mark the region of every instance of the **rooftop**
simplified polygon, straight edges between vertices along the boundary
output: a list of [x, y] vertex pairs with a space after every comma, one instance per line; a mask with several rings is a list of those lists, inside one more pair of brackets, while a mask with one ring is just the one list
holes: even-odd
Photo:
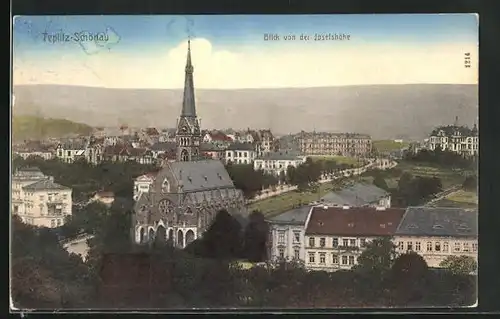
[[237, 143], [233, 143], [226, 149], [228, 150], [239, 151], [241, 150], [246, 151], [250, 151], [255, 149], [251, 143], [243, 143], [235, 142]]
[[302, 159], [305, 157], [296, 152], [283, 151], [281, 152], [272, 152], [258, 158], [258, 159], [263, 160], [295, 160]]
[[404, 209], [394, 208], [389, 208], [382, 210], [369, 207], [351, 207], [347, 209], [340, 207], [331, 207], [315, 206], [312, 211], [310, 219], [306, 230], [306, 234], [317, 235], [334, 235], [357, 236], [389, 236], [393, 235], [405, 212]]
[[396, 231], [396, 235], [419, 236], [459, 237], [474, 237], [478, 236], [478, 210], [469, 210], [461, 208], [435, 207], [408, 207], [404, 216]]
[[282, 224], [305, 224], [308, 215], [310, 211], [313, 206], [307, 205], [289, 210], [267, 220], [271, 223]]
[[362, 183], [356, 183], [356, 184], [335, 192], [333, 191], [323, 196], [319, 201], [331, 204], [344, 205], [357, 206], [361, 206], [373, 203], [378, 201], [379, 199], [389, 195], [385, 190], [379, 188], [372, 184]]
[[70, 188], [61, 185], [54, 182], [52, 178], [46, 178], [48, 179], [41, 180], [28, 185], [23, 187], [23, 190], [35, 191], [50, 190], [70, 190]]

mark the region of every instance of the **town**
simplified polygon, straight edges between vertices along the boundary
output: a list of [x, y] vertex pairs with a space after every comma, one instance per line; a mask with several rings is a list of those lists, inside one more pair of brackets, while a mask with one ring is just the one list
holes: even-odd
[[195, 98], [194, 64], [189, 39], [185, 54], [184, 85], [176, 122], [165, 123], [165, 127], [139, 127], [126, 123], [113, 127], [96, 127], [64, 120], [25, 117], [24, 127], [36, 132], [36, 138], [17, 138], [13, 133], [11, 191], [12, 234], [11, 297], [17, 308], [43, 309], [156, 308], [169, 309], [218, 308], [449, 307], [464, 307], [476, 304], [478, 249], [478, 198], [477, 193], [479, 137], [477, 123], [463, 123], [457, 115], [448, 125], [437, 126], [422, 140], [399, 138], [378, 140], [363, 132], [345, 132], [305, 130], [299, 127], [291, 134], [278, 134], [269, 127], [231, 128], [227, 122], [218, 129], [204, 129], [198, 116], [200, 104]]

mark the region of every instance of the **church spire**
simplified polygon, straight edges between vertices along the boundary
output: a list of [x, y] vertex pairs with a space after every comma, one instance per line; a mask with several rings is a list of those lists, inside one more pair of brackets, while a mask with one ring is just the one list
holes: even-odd
[[181, 114], [181, 117], [196, 117], [196, 112], [194, 92], [193, 75], [193, 68], [191, 60], [190, 40], [188, 40], [188, 45], [187, 58], [185, 70], [185, 82], [184, 87], [183, 102]]

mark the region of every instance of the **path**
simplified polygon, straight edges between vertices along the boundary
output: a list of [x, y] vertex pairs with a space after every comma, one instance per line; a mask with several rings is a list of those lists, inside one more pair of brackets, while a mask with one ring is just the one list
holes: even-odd
[[440, 200], [444, 199], [450, 195], [455, 193], [461, 190], [462, 189], [461, 185], [455, 185], [435, 195], [435, 197], [424, 205], [425, 206], [429, 206], [434, 203]]
[[[321, 185], [322, 184], [329, 182], [340, 177], [339, 175], [345, 177], [355, 175], [359, 175], [365, 172], [371, 168], [376, 168], [384, 170], [394, 168], [397, 164], [397, 162], [386, 159], [371, 159], [369, 164], [359, 168], [348, 169], [341, 171], [335, 175], [331, 175], [318, 181]], [[254, 198], [247, 201], [248, 204], [265, 199], [283, 194], [297, 189], [297, 186], [290, 185], [286, 185], [281, 188], [281, 186], [277, 186], [275, 192], [270, 188], [263, 190], [260, 195], [255, 196]]]

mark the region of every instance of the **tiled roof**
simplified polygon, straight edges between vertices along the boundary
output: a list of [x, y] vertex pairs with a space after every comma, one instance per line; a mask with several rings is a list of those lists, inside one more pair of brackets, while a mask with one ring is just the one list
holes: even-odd
[[35, 167], [25, 167], [27, 168], [20, 169], [15, 172], [14, 171], [13, 177], [14, 179], [19, 178], [45, 178], [46, 176], [41, 172], [39, 168]]
[[356, 139], [371, 139], [370, 135], [365, 134], [353, 133], [341, 133], [321, 132], [302, 132], [299, 134], [299, 138], [335, 138]]
[[37, 191], [44, 190], [68, 190], [71, 188], [55, 183], [52, 179], [48, 178], [47, 179], [41, 180], [23, 187], [23, 190]]
[[444, 236], [448, 237], [473, 236], [478, 236], [478, 211], [459, 208], [437, 207], [408, 207], [404, 216], [396, 232], [397, 235], [418, 236]]
[[308, 205], [292, 209], [274, 217], [267, 220], [271, 223], [282, 224], [300, 224], [304, 225], [306, 221], [308, 215], [310, 211], [313, 206]]
[[224, 150], [223, 146], [218, 145], [210, 143], [202, 143], [200, 146], [200, 150], [203, 151], [207, 152], [216, 151], [222, 151]]
[[450, 125], [446, 126], [441, 126], [437, 127], [431, 132], [431, 136], [437, 136], [440, 131], [443, 131], [445, 135], [449, 137], [454, 135], [459, 132], [461, 136], [473, 136], [477, 135], [478, 131], [476, 126], [475, 126], [471, 129], [466, 126], [461, 126]]
[[374, 203], [384, 197], [390, 195], [384, 189], [379, 188], [372, 184], [360, 183], [356, 183], [356, 184], [338, 191], [328, 193], [321, 198], [320, 201], [330, 204], [344, 205], [357, 206], [361, 206]]
[[211, 132], [207, 134], [209, 134], [212, 140], [219, 141], [232, 141], [232, 139], [228, 136], [225, 134], [221, 132]]
[[158, 142], [160, 143], [156, 143], [151, 146], [150, 149], [156, 151], [167, 151], [173, 149], [174, 149], [177, 147], [175, 142]]
[[273, 152], [266, 155], [258, 158], [260, 160], [298, 160], [303, 158], [304, 157], [295, 152], [291, 152], [285, 151], [283, 152]]
[[61, 143], [61, 147], [65, 150], [82, 150], [86, 148], [86, 141], [80, 140], [72, 140]]
[[405, 212], [404, 209], [394, 208], [388, 208], [384, 210], [379, 210], [369, 207], [353, 207], [346, 209], [339, 207], [331, 207], [315, 206], [312, 211], [310, 219], [306, 230], [306, 234], [317, 235], [333, 235], [356, 236], [390, 236], [394, 234]]
[[232, 144], [227, 148], [227, 150], [240, 151], [240, 150], [245, 151], [251, 151], [255, 149], [251, 143], [241, 143], [237, 142]]
[[206, 189], [223, 188], [229, 187], [233, 189], [234, 185], [229, 175], [221, 161], [217, 160], [200, 160], [202, 161], [182, 162], [173, 162], [163, 169], [170, 169], [178, 181], [182, 182], [183, 190], [187, 192]]

